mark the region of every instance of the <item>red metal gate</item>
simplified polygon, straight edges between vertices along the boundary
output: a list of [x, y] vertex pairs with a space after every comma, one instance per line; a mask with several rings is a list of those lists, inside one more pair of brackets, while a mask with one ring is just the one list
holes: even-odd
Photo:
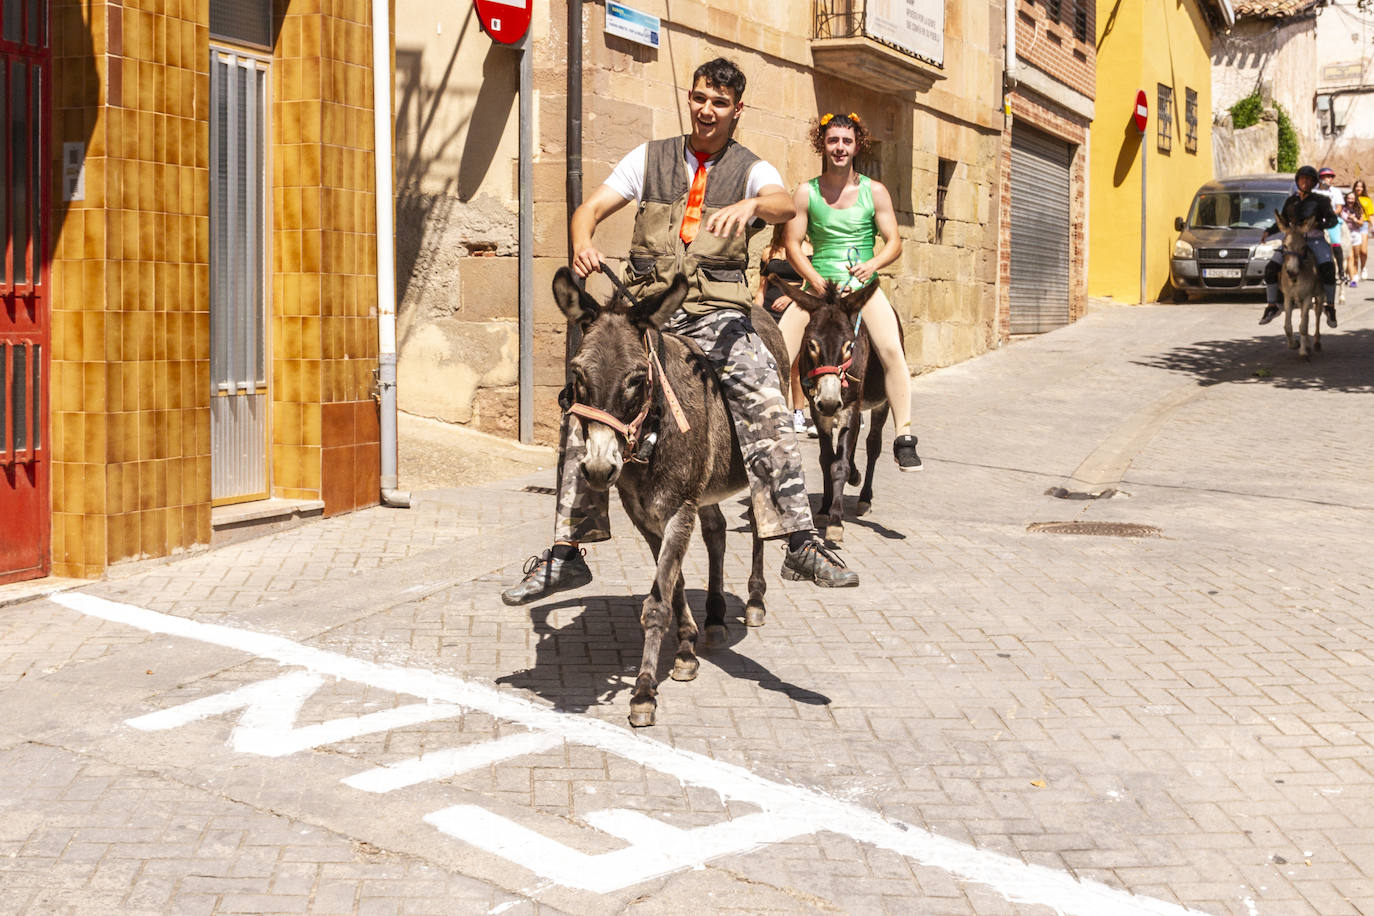
[[0, 582], [46, 575], [50, 565], [50, 530], [48, 414], [49, 166], [50, 103], [47, 0], [4, 0], [0, 24], [0, 190]]

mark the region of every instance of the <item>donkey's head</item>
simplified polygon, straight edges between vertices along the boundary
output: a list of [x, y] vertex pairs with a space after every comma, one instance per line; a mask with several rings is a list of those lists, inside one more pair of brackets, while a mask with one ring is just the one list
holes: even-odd
[[656, 345], [658, 327], [680, 306], [687, 293], [687, 281], [680, 273], [666, 290], [633, 303], [618, 294], [604, 307], [580, 287], [571, 271], [565, 267], [558, 271], [553, 282], [554, 300], [567, 318], [580, 324], [583, 335], [581, 345], [569, 364], [573, 382], [574, 409], [583, 424], [587, 449], [578, 468], [591, 488], [606, 489], [616, 481], [626, 460], [632, 457], [646, 419], [653, 410], [660, 380], [656, 378], [657, 370], [651, 370], [650, 345]]
[[799, 356], [799, 366], [804, 390], [818, 411], [825, 416], [831, 416], [842, 407], [852, 377], [849, 373], [856, 341], [857, 315], [878, 289], [876, 282], [850, 294], [842, 294], [834, 282], [828, 282], [820, 296], [802, 290], [771, 275], [768, 280], [779, 288], [810, 316]]
[[1306, 238], [1308, 233], [1315, 228], [1315, 218], [1309, 218], [1300, 222], [1287, 222], [1280, 213], [1275, 211], [1278, 226], [1283, 235], [1283, 269], [1290, 279], [1297, 279], [1301, 271], [1303, 260], [1307, 251]]

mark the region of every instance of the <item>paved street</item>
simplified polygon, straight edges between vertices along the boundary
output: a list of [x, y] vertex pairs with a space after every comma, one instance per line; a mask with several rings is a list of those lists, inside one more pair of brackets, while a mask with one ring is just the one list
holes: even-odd
[[[848, 521], [842, 555], [864, 575], [861, 589], [825, 591], [777, 577], [781, 552], [770, 546], [767, 626], [746, 632], [734, 597], [728, 647], [705, 652], [697, 681], [662, 683], [658, 726], [635, 732], [626, 723], [650, 555], [622, 515], [616, 540], [589, 549], [594, 584], [526, 608], [505, 608], [496, 593], [550, 537], [551, 471], [493, 485], [418, 492], [412, 510], [370, 509], [0, 608], [0, 913], [180, 913], [455, 914], [738, 912], [984, 914], [1374, 914], [1374, 566], [1367, 557], [1374, 530], [1374, 302], [1354, 295], [1310, 364], [1283, 348], [1281, 322], [1258, 329], [1256, 303], [1107, 308], [1061, 330], [915, 380], [912, 388], [925, 473], [901, 476], [885, 456], [871, 514]], [[731, 593], [743, 592], [749, 538], [733, 532], [727, 569]], [[687, 566], [689, 601], [701, 614], [706, 560], [698, 542]], [[1090, 535], [1033, 528], [1073, 521]]]

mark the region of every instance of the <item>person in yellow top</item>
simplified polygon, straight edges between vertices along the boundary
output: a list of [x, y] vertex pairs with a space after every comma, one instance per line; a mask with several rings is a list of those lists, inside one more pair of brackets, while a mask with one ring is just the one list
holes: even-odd
[[[891, 196], [883, 184], [857, 172], [853, 158], [870, 148], [870, 136], [857, 113], [822, 115], [813, 131], [813, 146], [823, 157], [823, 173], [798, 187], [793, 200], [797, 214], [787, 225], [785, 244], [788, 260], [812, 289], [822, 289], [829, 280], [851, 291], [878, 282], [877, 271], [897, 261], [902, 246]], [[900, 339], [897, 314], [880, 288], [874, 293], [860, 313], [884, 372], [886, 390], [895, 425], [894, 458], [901, 471], [918, 471], [923, 467], [916, 450], [917, 439], [910, 431], [910, 375]], [[810, 315], [795, 304], [786, 308], [779, 321], [791, 359], [798, 355]], [[809, 236], [813, 251], [810, 261], [803, 255], [802, 242]], [[876, 248], [876, 235], [883, 238], [882, 248]]]
[[1374, 229], [1374, 201], [1369, 196], [1365, 182], [1357, 179], [1353, 184], [1351, 190], [1356, 194], [1358, 201], [1364, 212], [1366, 231], [1360, 244], [1355, 248], [1356, 258], [1356, 271], [1355, 278], [1369, 279], [1365, 275], [1368, 256], [1369, 229]]

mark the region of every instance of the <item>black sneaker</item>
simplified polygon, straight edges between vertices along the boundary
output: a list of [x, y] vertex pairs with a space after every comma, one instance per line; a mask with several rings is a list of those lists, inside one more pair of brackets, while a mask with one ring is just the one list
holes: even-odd
[[1336, 313], [1334, 305], [1326, 304], [1323, 309], [1327, 322], [1328, 327], [1333, 329], [1337, 327], [1337, 322]]
[[897, 437], [894, 441], [893, 446], [894, 458], [901, 472], [910, 472], [921, 471], [923, 467], [922, 462], [916, 451], [917, 438], [913, 435], [905, 435]]
[[1280, 305], [1267, 305], [1258, 323], [1264, 325], [1272, 321], [1280, 314], [1281, 310]]
[[780, 574], [784, 579], [795, 581], [809, 580], [822, 587], [854, 587], [859, 585], [858, 573], [847, 569], [842, 561], [822, 543], [819, 537], [814, 536], [797, 550], [787, 549]]
[[527, 603], [557, 592], [577, 588], [590, 583], [593, 576], [583, 557], [585, 551], [579, 549], [565, 559], [554, 558], [550, 550], [528, 559], [523, 569], [524, 577], [520, 582], [501, 593], [501, 599], [506, 605], [515, 606]]

